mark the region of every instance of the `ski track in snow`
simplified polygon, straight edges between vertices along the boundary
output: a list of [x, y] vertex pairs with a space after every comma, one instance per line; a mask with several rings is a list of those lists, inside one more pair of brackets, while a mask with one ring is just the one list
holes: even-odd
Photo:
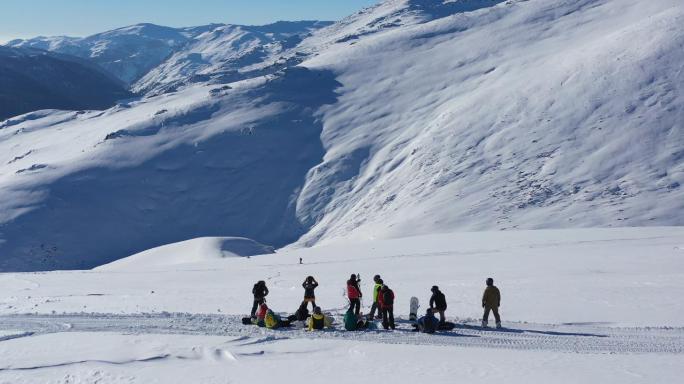
[[[397, 331], [373, 330], [362, 332], [348, 332], [341, 329], [341, 317], [336, 315], [336, 328], [324, 331], [309, 332], [300, 328], [290, 328], [275, 330], [241, 325], [241, 315], [173, 314], [162, 313], [133, 315], [103, 314], [18, 315], [0, 316], [0, 330], [9, 329], [26, 331], [20, 337], [63, 332], [112, 332], [130, 334], [174, 334], [227, 336], [236, 337], [245, 345], [272, 343], [287, 339], [333, 339], [392, 344], [402, 344], [489, 348], [516, 350], [536, 350], [572, 353], [608, 353], [612, 354], [657, 353], [684, 354], [684, 328], [671, 327], [615, 328], [595, 323], [583, 324], [561, 324], [557, 325], [522, 323], [505, 323], [511, 327], [499, 330], [480, 328], [474, 320], [457, 322], [457, 327], [453, 331], [430, 335], [413, 332], [408, 320], [397, 318]], [[4, 338], [1, 342], [12, 338]]]

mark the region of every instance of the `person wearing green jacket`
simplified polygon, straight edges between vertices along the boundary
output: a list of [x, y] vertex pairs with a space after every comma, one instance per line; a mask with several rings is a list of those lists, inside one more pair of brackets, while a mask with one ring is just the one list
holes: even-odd
[[373, 301], [372, 305], [368, 319], [371, 320], [375, 317], [375, 311], [378, 310], [378, 317], [380, 317], [380, 309], [378, 306], [378, 295], [383, 284], [383, 280], [381, 279], [380, 275], [375, 275], [373, 279], [375, 283], [373, 290]]
[[356, 316], [354, 312], [350, 308], [345, 314], [343, 319], [344, 323], [344, 326], [347, 331], [354, 331], [363, 329], [367, 327], [367, 323], [364, 320], [363, 316]]

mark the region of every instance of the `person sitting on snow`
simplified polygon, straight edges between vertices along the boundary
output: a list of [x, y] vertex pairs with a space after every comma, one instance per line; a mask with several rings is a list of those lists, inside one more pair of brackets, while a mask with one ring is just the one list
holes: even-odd
[[272, 329], [276, 329], [282, 327], [290, 327], [290, 321], [288, 320], [281, 319], [281, 317], [273, 312], [271, 309], [268, 309], [264, 318], [264, 324], [266, 328]]
[[426, 313], [423, 317], [420, 318], [417, 322], [418, 331], [425, 333], [429, 333], [430, 334], [435, 333], [439, 326], [439, 320], [434, 316], [434, 312], [432, 308], [427, 308]]
[[363, 329], [368, 327], [368, 323], [365, 318], [362, 314], [357, 315], [350, 309], [348, 309], [344, 316], [344, 326], [347, 331], [353, 331]]
[[323, 314], [320, 307], [315, 307], [313, 314], [309, 317], [308, 322], [308, 331], [319, 330], [323, 330], [324, 328], [332, 326], [333, 319]]

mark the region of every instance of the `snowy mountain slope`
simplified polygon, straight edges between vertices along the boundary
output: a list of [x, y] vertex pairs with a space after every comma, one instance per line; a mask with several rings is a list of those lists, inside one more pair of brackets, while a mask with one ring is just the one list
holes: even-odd
[[682, 124], [682, 55], [684, 6], [675, 0], [483, 1], [392, 0], [363, 11], [318, 32], [282, 54], [284, 61], [307, 58], [301, 65], [225, 86], [194, 84], [177, 92], [129, 103], [106, 112], [77, 115], [62, 112], [7, 120], [0, 132], [0, 190], [5, 198], [0, 203], [0, 270], [21, 270], [91, 267], [161, 245], [203, 236], [243, 236], [273, 246], [314, 244], [352, 237], [389, 237], [454, 230], [655, 225], [682, 225], [684, 168]]
[[[313, 244], [322, 239], [353, 235], [368, 237], [426, 233], [452, 228], [471, 229], [683, 224], [684, 133], [682, 50], [684, 7], [677, 1], [533, 1], [500, 3], [496, 6], [376, 33], [353, 44], [338, 42], [304, 65], [333, 71], [343, 85], [338, 103], [324, 107], [322, 140], [327, 151], [324, 163], [312, 170], [298, 202], [298, 216], [313, 228], [300, 243]], [[424, 5], [432, 1], [396, 1], [387, 4]], [[303, 44], [316, 46], [318, 35]]]
[[129, 98], [131, 95], [120, 82], [92, 64], [75, 57], [26, 48], [9, 48], [0, 46], [0, 120], [41, 109], [103, 109], [111, 107], [117, 100]]
[[83, 38], [61, 37], [39, 37], [32, 39], [10, 41], [7, 45], [11, 47], [28, 47], [58, 52], [72, 55], [91, 60], [124, 82], [130, 85], [162, 62], [168, 57], [183, 46], [192, 38], [216, 27], [216, 25], [188, 28], [171, 28], [147, 23], [129, 26]]
[[279, 55], [288, 49], [297, 45], [301, 39], [315, 30], [330, 24], [327, 22], [312, 21], [280, 22], [263, 26], [247, 26], [227, 25], [219, 26], [196, 37], [182, 49], [176, 52], [162, 64], [149, 72], [132, 87], [135, 92], [154, 94], [177, 90], [180, 86], [199, 82], [228, 83], [255, 76], [274, 72], [285, 67], [284, 63], [278, 63]]
[[[10, 126], [0, 129], [0, 190], [5, 199], [1, 202], [0, 270], [26, 270], [64, 268], [89, 268], [157, 246], [203, 236], [219, 236], [226, 233], [261, 240], [265, 244], [283, 245], [293, 242], [306, 231], [294, 216], [294, 194], [301, 188], [307, 171], [321, 161], [320, 126], [310, 114], [322, 104], [334, 102], [337, 84], [330, 74], [294, 67], [279, 77], [233, 84], [233, 88], [197, 86], [180, 93], [126, 104], [103, 113], [72, 114], [62, 113], [36, 120], [9, 119]], [[315, 87], [317, 91], [302, 95], [296, 89]]]

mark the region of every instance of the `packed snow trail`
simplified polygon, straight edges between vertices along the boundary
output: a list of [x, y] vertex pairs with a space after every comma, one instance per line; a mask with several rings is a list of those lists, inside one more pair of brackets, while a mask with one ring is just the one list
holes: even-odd
[[500, 330], [477, 327], [474, 320], [459, 322], [455, 330], [431, 335], [414, 332], [408, 321], [398, 318], [397, 331], [372, 330], [360, 332], [347, 332], [340, 329], [341, 318], [336, 316], [337, 328], [325, 331], [309, 332], [299, 328], [286, 328], [275, 330], [242, 325], [240, 316], [231, 315], [181, 314], [162, 313], [134, 315], [104, 314], [18, 315], [0, 317], [0, 330], [21, 330], [22, 337], [61, 332], [114, 332], [130, 334], [174, 334], [228, 336], [244, 337], [245, 344], [271, 343], [286, 339], [310, 339], [317, 338], [351, 340], [377, 343], [489, 348], [516, 350], [536, 350], [575, 353], [605, 353], [618, 354], [641, 353], [659, 353], [684, 354], [684, 328], [668, 327], [624, 328], [614, 328], [594, 323], [582, 324], [562, 324], [558, 325], [519, 323], [506, 323], [511, 326]]

